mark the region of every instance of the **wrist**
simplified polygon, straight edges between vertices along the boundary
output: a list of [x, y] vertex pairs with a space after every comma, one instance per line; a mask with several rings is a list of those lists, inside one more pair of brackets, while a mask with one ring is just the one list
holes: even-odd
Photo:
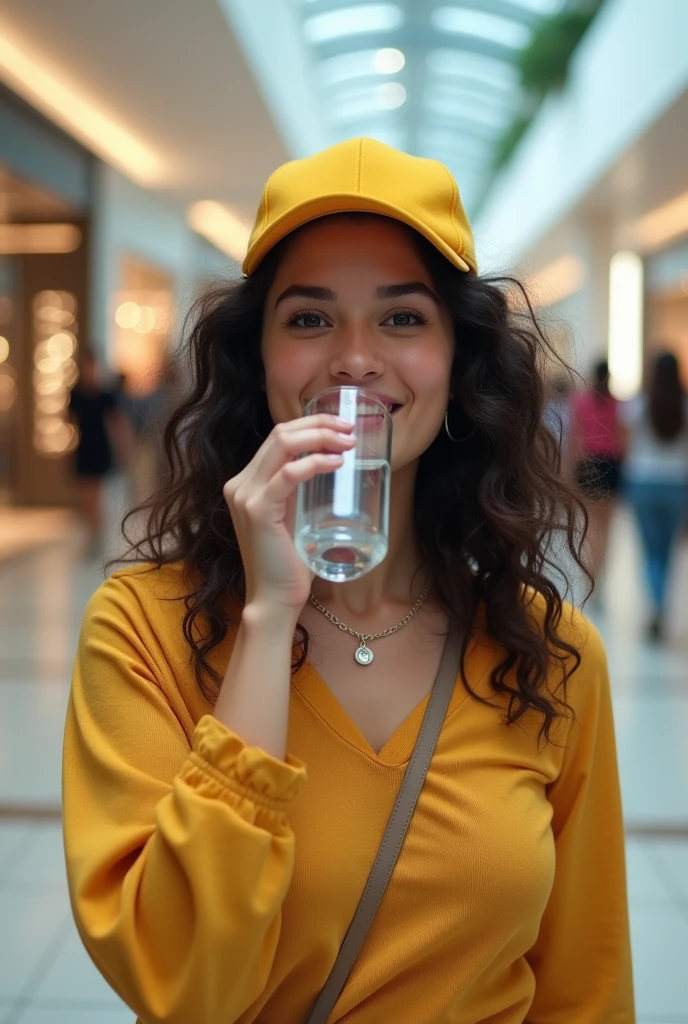
[[291, 643], [298, 620], [299, 611], [281, 606], [255, 601], [246, 604], [242, 610], [241, 623], [248, 633], [270, 631], [270, 635], [276, 639], [289, 638]]

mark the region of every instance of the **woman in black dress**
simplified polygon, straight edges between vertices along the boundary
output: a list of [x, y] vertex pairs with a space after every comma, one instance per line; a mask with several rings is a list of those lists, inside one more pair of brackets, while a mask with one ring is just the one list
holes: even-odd
[[104, 478], [114, 468], [113, 442], [124, 451], [124, 438], [127, 425], [114, 390], [102, 388], [99, 382], [97, 362], [93, 353], [87, 353], [82, 358], [79, 381], [71, 392], [69, 407], [70, 419], [78, 429], [79, 439], [75, 454], [75, 471], [77, 479], [80, 510], [89, 532], [89, 554], [97, 554], [100, 550], [102, 539], [102, 486]]

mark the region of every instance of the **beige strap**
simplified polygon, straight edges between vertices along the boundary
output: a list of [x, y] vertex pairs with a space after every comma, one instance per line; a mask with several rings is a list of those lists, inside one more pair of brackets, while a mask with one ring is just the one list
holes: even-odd
[[437, 676], [412, 755], [375, 861], [356, 911], [329, 976], [304, 1024], [326, 1024], [327, 1019], [340, 994], [377, 911], [396, 863], [441, 730], [460, 666], [463, 637], [459, 632], [451, 632], [447, 638]]

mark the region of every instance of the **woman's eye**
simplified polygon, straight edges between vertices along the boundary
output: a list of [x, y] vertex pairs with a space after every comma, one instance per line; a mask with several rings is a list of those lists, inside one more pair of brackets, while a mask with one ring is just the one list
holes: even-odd
[[309, 329], [318, 329], [328, 324], [320, 314], [312, 313], [304, 313], [296, 315], [289, 321], [289, 325]]
[[386, 325], [401, 327], [414, 326], [418, 324], [427, 322], [421, 314], [408, 311], [400, 311], [390, 315], [384, 323]]

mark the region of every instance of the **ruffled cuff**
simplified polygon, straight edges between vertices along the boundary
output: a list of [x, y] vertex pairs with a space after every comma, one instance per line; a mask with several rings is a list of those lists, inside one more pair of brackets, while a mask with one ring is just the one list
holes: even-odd
[[189, 761], [235, 793], [273, 810], [282, 810], [296, 796], [306, 779], [306, 767], [304, 763], [288, 754], [285, 761], [279, 760], [258, 747], [248, 747], [242, 739], [212, 715], [204, 715], [195, 727]]

